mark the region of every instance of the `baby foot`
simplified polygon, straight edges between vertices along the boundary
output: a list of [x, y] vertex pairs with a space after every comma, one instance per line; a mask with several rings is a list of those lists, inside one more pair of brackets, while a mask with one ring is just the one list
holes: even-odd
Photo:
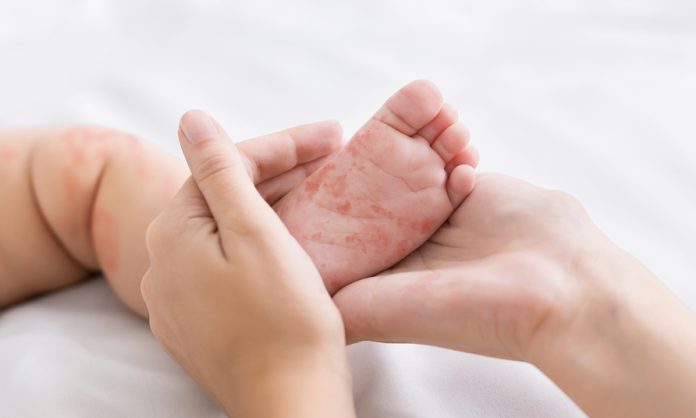
[[475, 174], [473, 168], [466, 164], [472, 149], [467, 150], [469, 139], [467, 129], [458, 121], [454, 108], [444, 104], [438, 88], [428, 81], [415, 81], [395, 93], [357, 133], [340, 153], [275, 205], [276, 210], [291, 232], [315, 262], [331, 294], [355, 280], [375, 274], [391, 266], [412, 252], [431, 236], [473, 188]]

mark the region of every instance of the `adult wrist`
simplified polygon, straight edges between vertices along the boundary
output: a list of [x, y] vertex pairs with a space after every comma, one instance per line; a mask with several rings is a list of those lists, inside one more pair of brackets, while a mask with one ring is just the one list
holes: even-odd
[[585, 248], [593, 248], [579, 256], [571, 274], [575, 274], [572, 290], [577, 293], [568, 299], [569, 305], [553, 326], [553, 334], [541, 339], [543, 347], [535, 347], [529, 359], [557, 384], [587, 413], [593, 416], [655, 416], [659, 415], [678, 416], [696, 412], [688, 394], [681, 396], [680, 392], [696, 385], [696, 363], [692, 353], [696, 352], [695, 316], [683, 305], [637, 260], [605, 239], [592, 242]]
[[[344, 347], [339, 351], [332, 345], [328, 347], [303, 348], [300, 352], [294, 350], [278, 353], [271, 359], [266, 358], [241, 367], [236, 366], [234, 376], [223, 376], [212, 392], [215, 397], [228, 414], [241, 417], [308, 417], [354, 417], [351, 376]], [[259, 352], [261, 358], [267, 354]]]

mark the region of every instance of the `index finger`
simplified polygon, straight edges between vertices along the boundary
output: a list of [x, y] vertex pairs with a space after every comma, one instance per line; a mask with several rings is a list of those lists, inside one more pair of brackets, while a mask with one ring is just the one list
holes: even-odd
[[258, 184], [287, 172], [295, 167], [328, 155], [340, 148], [342, 137], [342, 130], [340, 124], [335, 121], [324, 121], [294, 127], [237, 143], [237, 147], [243, 155], [254, 184]]

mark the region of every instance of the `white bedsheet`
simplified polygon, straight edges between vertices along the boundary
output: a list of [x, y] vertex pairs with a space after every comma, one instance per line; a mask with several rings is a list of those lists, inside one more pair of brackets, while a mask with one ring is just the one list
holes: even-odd
[[[482, 155], [481, 169], [501, 171], [576, 194], [608, 235], [644, 261], [685, 302], [696, 309], [696, 135], [696, 6], [689, 0], [575, 1], [333, 1], [216, 1], [0, 0], [0, 124], [25, 125], [77, 122], [100, 124], [128, 130], [177, 153], [177, 119], [187, 108], [202, 107], [217, 117], [234, 137], [242, 139], [303, 122], [328, 118], [341, 119], [348, 137], [397, 87], [417, 77], [437, 81], [469, 126]], [[99, 279], [0, 312], [0, 417], [124, 417], [199, 417], [223, 415], [152, 339], [146, 323], [125, 310]], [[360, 344], [350, 348], [356, 402], [360, 417], [471, 417], [496, 416], [551, 417], [583, 415], [561, 392], [532, 366], [420, 346]]]

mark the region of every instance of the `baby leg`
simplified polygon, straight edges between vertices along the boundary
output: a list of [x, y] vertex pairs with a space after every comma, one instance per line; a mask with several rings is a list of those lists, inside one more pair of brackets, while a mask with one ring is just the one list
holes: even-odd
[[175, 192], [189, 173], [184, 163], [144, 145], [130, 135], [102, 128], [90, 127], [70, 127], [66, 128], [9, 129], [0, 130], [0, 202], [0, 307], [33, 295], [70, 285], [102, 270], [119, 296], [126, 304], [140, 313], [144, 312], [137, 303], [140, 278], [147, 267], [147, 257], [142, 237], [148, 224]]
[[90, 269], [72, 256], [59, 240], [44, 215], [38, 201], [33, 185], [35, 179], [31, 170], [35, 147], [41, 138], [51, 133], [49, 129], [11, 129], [3, 128], [0, 132], [0, 307], [11, 304], [38, 293], [66, 286], [89, 276]]
[[[149, 266], [144, 237], [148, 225], [176, 192], [190, 172], [184, 163], [164, 153], [139, 142], [133, 136], [108, 129], [91, 127], [6, 130], [0, 131], [0, 176], [8, 180], [0, 183], [0, 274], [0, 307], [30, 296], [74, 283], [97, 271], [102, 271], [116, 293], [127, 306], [143, 316], [147, 313], [139, 291], [141, 278]], [[301, 126], [238, 144], [261, 193], [272, 202], [286, 193], [322, 164], [340, 145], [341, 133], [337, 123], [326, 122]]]

